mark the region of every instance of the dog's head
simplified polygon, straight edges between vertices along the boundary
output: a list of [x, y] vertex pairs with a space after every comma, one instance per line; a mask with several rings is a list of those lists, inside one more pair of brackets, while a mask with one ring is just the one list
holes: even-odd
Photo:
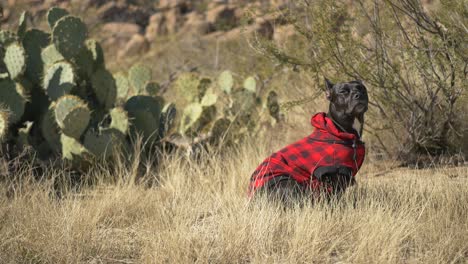
[[368, 107], [368, 98], [367, 89], [363, 83], [359, 80], [341, 83], [333, 84], [327, 79], [325, 79], [326, 87], [326, 92], [327, 98], [330, 102], [330, 106], [332, 107], [334, 111], [338, 112], [345, 116], [357, 118], [361, 117], [367, 111]]

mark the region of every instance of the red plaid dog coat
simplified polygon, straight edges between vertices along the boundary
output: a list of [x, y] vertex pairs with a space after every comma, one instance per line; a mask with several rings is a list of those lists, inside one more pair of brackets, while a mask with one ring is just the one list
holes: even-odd
[[327, 117], [325, 113], [318, 113], [311, 118], [311, 123], [315, 130], [312, 134], [274, 153], [260, 164], [251, 177], [251, 182], [249, 188], [249, 195], [252, 196], [254, 192], [276, 177], [281, 176], [289, 176], [305, 187], [309, 187], [313, 190], [319, 190], [325, 187], [325, 190], [332, 191], [324, 182], [319, 180], [321, 173], [328, 171], [332, 168], [340, 168], [347, 167], [348, 171], [352, 172], [352, 178], [356, 175], [362, 164], [365, 156], [365, 147], [363, 142], [359, 140], [358, 134], [340, 132], [331, 119]]

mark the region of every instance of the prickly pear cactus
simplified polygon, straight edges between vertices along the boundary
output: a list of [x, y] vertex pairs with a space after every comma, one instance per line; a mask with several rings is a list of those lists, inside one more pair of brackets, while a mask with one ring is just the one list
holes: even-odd
[[178, 77], [175, 82], [175, 86], [176, 92], [178, 96], [183, 96], [187, 102], [198, 102], [199, 93], [199, 89], [200, 80], [198, 76], [194, 73], [183, 73], [178, 76]]
[[218, 99], [218, 95], [211, 89], [209, 89], [204, 95], [201, 101], [201, 105], [205, 107], [212, 106], [216, 104]]
[[131, 130], [133, 135], [138, 134], [142, 135], [145, 141], [149, 140], [153, 141], [158, 139], [159, 133], [158, 134], [159, 129], [160, 117], [164, 101], [162, 98], [139, 95], [131, 97], [125, 104], [125, 109], [128, 113], [132, 123]]
[[50, 41], [50, 34], [36, 29], [29, 29], [25, 34], [23, 38], [22, 43], [27, 55], [26, 60], [26, 69], [25, 76], [35, 85], [39, 85], [43, 77], [44, 71], [44, 63], [41, 56], [42, 50], [49, 45]]
[[75, 61], [81, 74], [86, 77], [89, 77], [93, 75], [93, 73], [99, 69], [105, 68], [104, 61], [104, 56], [102, 48], [96, 40], [92, 39], [87, 39], [84, 46], [76, 57]]
[[280, 106], [278, 100], [278, 96], [276, 92], [275, 91], [271, 91], [268, 93], [267, 100], [267, 106], [269, 113], [275, 120], [279, 121], [280, 117]]
[[169, 135], [171, 129], [176, 119], [177, 112], [176, 107], [174, 103], [169, 103], [164, 106], [164, 107], [162, 111], [160, 119], [159, 132], [159, 137], [162, 138], [167, 137], [165, 136]]
[[118, 108], [114, 108], [109, 112], [111, 119], [111, 123], [109, 127], [116, 130], [121, 132], [123, 135], [127, 135], [129, 131], [130, 124], [128, 114], [122, 107], [116, 107]]
[[43, 87], [48, 95], [52, 100], [56, 100], [62, 96], [70, 93], [72, 89], [76, 86], [76, 78], [75, 71], [72, 64], [66, 61], [62, 61], [54, 64], [48, 68], [44, 77], [43, 83]]
[[107, 159], [111, 157], [120, 153], [122, 148], [125, 141], [121, 134], [114, 130], [105, 130], [98, 133], [93, 131], [89, 131], [85, 134], [84, 139], [84, 147], [92, 153], [96, 157]]
[[243, 84], [244, 89], [253, 93], [256, 93], [257, 89], [257, 85], [256, 81], [254, 77], [251, 76], [246, 79], [245, 80]]
[[53, 42], [57, 49], [64, 58], [70, 59], [76, 56], [84, 46], [84, 42], [87, 37], [87, 29], [85, 25], [79, 18], [69, 15], [61, 18], [56, 22], [53, 28], [52, 34], [52, 38]]
[[160, 87], [159, 83], [153, 81], [149, 81], [145, 86], [145, 93], [150, 96], [157, 96], [159, 92], [160, 88]]
[[218, 144], [224, 140], [225, 141], [229, 140], [230, 136], [231, 136], [232, 132], [230, 129], [231, 125], [231, 121], [227, 118], [218, 118], [214, 123], [212, 127], [210, 132], [211, 134], [211, 138], [212, 144]]
[[75, 139], [79, 139], [87, 127], [90, 120], [91, 113], [86, 103], [79, 98], [75, 96], [70, 95], [66, 95], [59, 98], [56, 103], [55, 108], [55, 116], [57, 123], [61, 129], [64, 134]]
[[43, 137], [47, 143], [47, 146], [52, 153], [57, 154], [61, 152], [62, 148], [60, 136], [61, 132], [59, 126], [56, 121], [55, 114], [55, 109], [54, 105], [51, 105], [46, 113], [41, 117], [40, 122], [40, 130]]
[[19, 21], [18, 27], [17, 34], [20, 38], [23, 38], [25, 33], [27, 29], [27, 13], [25, 10], [21, 15]]
[[129, 97], [128, 96], [130, 89], [130, 85], [128, 80], [124, 74], [120, 72], [120, 73], [115, 74], [114, 77], [116, 85], [117, 93], [117, 100], [120, 101], [125, 100]]
[[234, 80], [231, 72], [229, 71], [225, 71], [221, 73], [218, 78], [218, 82], [219, 88], [223, 91], [228, 94], [230, 94], [233, 88], [234, 84]]
[[83, 146], [83, 144], [74, 138], [66, 136], [65, 134], [61, 134], [60, 138], [62, 150], [61, 152], [64, 159], [70, 161], [73, 167], [79, 170], [86, 170], [90, 165], [93, 158], [92, 154]]
[[105, 109], [109, 109], [113, 107], [116, 101], [117, 95], [117, 90], [115, 81], [112, 74], [104, 68], [101, 68], [95, 72], [92, 77], [91, 80], [93, 90], [99, 102], [103, 105]]
[[143, 65], [139, 64], [132, 66], [129, 71], [128, 76], [129, 81], [132, 88], [132, 94], [135, 95], [140, 95], [144, 93], [146, 84], [151, 81], [152, 77], [151, 69]]
[[56, 7], [52, 7], [52, 8], [48, 10], [47, 15], [47, 20], [50, 27], [52, 30], [55, 26], [56, 22], [62, 18], [63, 17], [69, 15], [68, 11], [64, 9]]
[[64, 58], [59, 52], [55, 46], [56, 45], [51, 44], [43, 49], [41, 53], [41, 58], [44, 64], [48, 67], [49, 67], [54, 64], [63, 60], [65, 60]]
[[16, 123], [20, 121], [24, 113], [27, 100], [26, 99], [26, 93], [21, 85], [21, 84], [15, 82], [9, 79], [0, 80], [0, 105], [7, 108], [11, 114], [9, 119], [12, 123]]
[[11, 78], [15, 80], [21, 75], [23, 74], [26, 68], [26, 54], [24, 48], [18, 43], [14, 42], [6, 46], [4, 58], [4, 62], [6, 66]]
[[9, 44], [13, 42], [18, 41], [18, 37], [13, 33], [9, 31], [4, 30], [0, 30], [0, 42], [3, 46], [7, 46]]

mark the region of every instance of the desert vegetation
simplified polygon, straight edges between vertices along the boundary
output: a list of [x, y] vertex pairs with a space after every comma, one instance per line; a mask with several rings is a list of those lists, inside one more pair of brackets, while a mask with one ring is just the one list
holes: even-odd
[[[464, 1], [371, 0], [339, 1], [45, 1], [10, 0], [2, 4], [0, 40], [0, 259], [2, 263], [321, 263], [465, 263], [468, 258], [468, 170], [466, 161], [468, 153], [468, 96], [465, 81], [467, 73], [466, 43], [468, 7]], [[341, 199], [312, 201], [286, 208], [265, 200], [250, 201], [247, 196], [249, 177], [260, 161], [277, 149], [310, 133], [310, 116], [317, 111], [327, 111], [323, 77], [338, 81], [361, 79], [369, 89], [370, 107], [365, 122], [366, 161], [357, 176], [358, 185], [350, 188]]]

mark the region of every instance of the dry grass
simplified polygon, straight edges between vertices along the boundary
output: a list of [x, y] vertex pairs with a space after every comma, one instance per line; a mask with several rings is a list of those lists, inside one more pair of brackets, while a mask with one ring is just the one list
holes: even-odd
[[[146, 177], [157, 182], [153, 187], [131, 184], [133, 176], [132, 169], [115, 168], [117, 175], [100, 174], [102, 181], [93, 187], [85, 187], [79, 192], [69, 192], [61, 199], [53, 198], [50, 181], [36, 183], [24, 181], [12, 196], [7, 196], [9, 186], [2, 184], [0, 190], [0, 263], [75, 263], [79, 262], [104, 263], [251, 263], [466, 263], [468, 254], [468, 167], [416, 171], [399, 169], [379, 177], [374, 176], [385, 168], [367, 164], [359, 176], [359, 186], [348, 191], [343, 200], [284, 210], [265, 203], [249, 204], [246, 195], [248, 176], [257, 164], [272, 148], [257, 148], [247, 144], [228, 155], [209, 155], [200, 163], [188, 162], [171, 157], [159, 172], [149, 167]], [[109, 184], [109, 178], [119, 179]], [[18, 177], [27, 177], [28, 171]], [[58, 178], [63, 172], [56, 172]]]

